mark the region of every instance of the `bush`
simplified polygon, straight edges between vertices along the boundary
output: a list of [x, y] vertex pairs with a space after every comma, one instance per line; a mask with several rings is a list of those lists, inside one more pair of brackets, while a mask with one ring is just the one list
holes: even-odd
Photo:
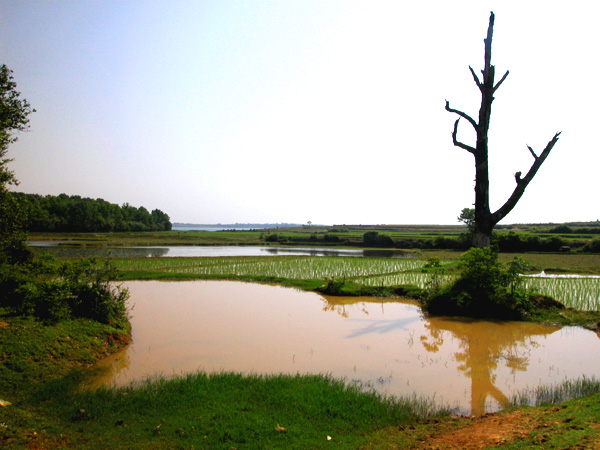
[[581, 250], [585, 252], [600, 253], [600, 239], [596, 238], [586, 244]]
[[363, 244], [366, 246], [384, 247], [391, 248], [395, 248], [396, 244], [392, 238], [388, 235], [380, 234], [376, 231], [369, 231], [363, 234]]
[[506, 267], [501, 263], [496, 252], [488, 248], [483, 249], [473, 248], [462, 255], [459, 265], [460, 275], [455, 283], [445, 288], [438, 288], [431, 291], [424, 301], [424, 308], [428, 313], [436, 315], [453, 315], [475, 317], [489, 317], [503, 319], [523, 319], [532, 311], [533, 307], [529, 293], [521, 289], [521, 279], [519, 274], [525, 272], [529, 266], [525, 260], [517, 258]]
[[0, 306], [8, 309], [19, 315], [29, 315], [47, 322], [55, 322], [75, 318], [88, 318], [99, 322], [116, 325], [124, 325], [127, 319], [126, 301], [129, 295], [127, 290], [110, 283], [115, 277], [115, 270], [108, 262], [101, 264], [93, 260], [85, 260], [57, 265], [53, 259], [45, 258], [25, 264], [16, 265], [4, 263], [0, 266]]

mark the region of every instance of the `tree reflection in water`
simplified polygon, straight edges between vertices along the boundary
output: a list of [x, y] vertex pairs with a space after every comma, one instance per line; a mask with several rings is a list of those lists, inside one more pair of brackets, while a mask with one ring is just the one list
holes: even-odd
[[420, 339], [423, 346], [428, 352], [436, 353], [444, 344], [444, 335], [447, 331], [459, 340], [459, 346], [462, 351], [455, 353], [455, 358], [459, 362], [458, 369], [471, 379], [471, 414], [480, 415], [486, 413], [486, 402], [489, 396], [503, 407], [508, 406], [508, 397], [495, 385], [496, 379], [495, 371], [501, 361], [514, 374], [519, 371], [526, 371], [529, 364], [529, 349], [538, 345], [534, 338], [550, 335], [561, 328], [538, 324], [511, 322], [502, 322], [488, 321], [460, 318], [438, 318], [428, 318], [424, 326], [429, 335], [422, 335]]

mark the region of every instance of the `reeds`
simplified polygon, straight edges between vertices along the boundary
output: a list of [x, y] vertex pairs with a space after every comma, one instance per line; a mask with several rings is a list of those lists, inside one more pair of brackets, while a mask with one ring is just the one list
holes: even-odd
[[600, 382], [593, 377], [589, 378], [584, 376], [574, 380], [566, 380], [558, 384], [547, 386], [541, 386], [525, 389], [513, 394], [510, 400], [511, 405], [516, 406], [522, 406], [526, 405], [533, 406], [538, 406], [556, 404], [569, 400], [600, 393]]

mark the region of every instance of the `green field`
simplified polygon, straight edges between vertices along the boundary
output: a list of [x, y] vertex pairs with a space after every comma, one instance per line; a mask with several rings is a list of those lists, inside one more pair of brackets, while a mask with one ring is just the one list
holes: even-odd
[[[325, 375], [269, 376], [226, 373], [213, 375], [199, 374], [145, 383], [141, 386], [89, 391], [79, 389], [82, 382], [93, 374], [92, 362], [116, 349], [126, 337], [122, 332], [81, 319], [47, 325], [0, 310], [0, 401], [0, 445], [4, 448], [37, 448], [234, 449], [326, 449], [420, 448], [436, 434], [462, 431], [468, 435], [476, 422], [468, 418], [452, 418], [441, 406], [423, 398], [389, 398], [353, 387]], [[416, 259], [286, 256], [200, 258], [112, 258], [122, 279], [233, 279], [276, 283], [317, 290], [336, 280], [371, 289], [376, 293], [394, 293], [387, 287], [410, 284], [425, 288], [433, 276], [421, 270], [429, 258], [440, 258], [445, 269], [444, 280], [449, 282], [456, 275], [455, 262], [463, 252], [443, 250], [416, 250]], [[530, 432], [520, 434], [515, 445], [506, 442], [497, 448], [560, 448], [580, 442], [599, 443], [598, 428], [591, 425], [600, 422], [597, 395], [600, 385], [594, 380], [572, 380], [560, 386], [541, 386], [515, 396], [514, 404], [535, 401], [553, 403], [583, 395], [587, 397], [556, 407], [519, 407], [496, 415], [498, 423], [515, 415], [533, 423]], [[265, 245], [266, 232], [171, 232], [157, 233], [50, 235], [76, 246], [147, 245]], [[537, 292], [549, 294], [573, 308], [599, 310], [599, 279], [535, 279]], [[532, 263], [537, 271], [590, 274], [600, 274], [600, 254], [587, 253], [546, 253], [518, 253]], [[453, 231], [440, 229], [388, 230], [399, 240], [402, 232], [421, 240], [428, 233]], [[325, 236], [331, 231], [298, 229], [284, 231], [282, 236]], [[349, 229], [346, 233], [360, 241], [365, 229]], [[501, 260], [509, 261], [517, 254], [501, 253]], [[48, 239], [49, 235], [36, 235], [34, 239]]]
[[[424, 289], [431, 281], [431, 275], [420, 270], [426, 263], [425, 259], [369, 258], [343, 257], [272, 256], [268, 257], [179, 258], [139, 258], [113, 259], [114, 263], [125, 279], [153, 278], [188, 279], [192, 278], [205, 279], [234, 279], [254, 281], [272, 281], [290, 284], [301, 282], [296, 285], [318, 287], [333, 279], [351, 281], [360, 285], [375, 287], [390, 287], [402, 285], [414, 285]], [[526, 285], [538, 293], [550, 296], [560, 301], [568, 307], [583, 310], [600, 310], [600, 278], [525, 278]], [[557, 255], [566, 267], [564, 269], [574, 270], [574, 266], [590, 268], [579, 264], [595, 264], [596, 260], [590, 255]], [[443, 276], [444, 281], [450, 283], [454, 278], [451, 259], [443, 261], [449, 267], [448, 274]], [[551, 263], [556, 264], [558, 258], [551, 258]]]

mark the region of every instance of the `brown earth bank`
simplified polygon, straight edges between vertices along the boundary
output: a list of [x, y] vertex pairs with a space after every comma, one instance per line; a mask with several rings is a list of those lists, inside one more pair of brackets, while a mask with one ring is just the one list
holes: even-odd
[[600, 415], [590, 407], [591, 417], [583, 418], [576, 412], [587, 409], [586, 404], [569, 402], [560, 405], [534, 408], [517, 409], [476, 417], [456, 417], [451, 420], [385, 430], [386, 438], [381, 440], [388, 443], [369, 446], [363, 450], [378, 449], [475, 450], [494, 448], [526, 449], [533, 448], [562, 449], [600, 449]]

